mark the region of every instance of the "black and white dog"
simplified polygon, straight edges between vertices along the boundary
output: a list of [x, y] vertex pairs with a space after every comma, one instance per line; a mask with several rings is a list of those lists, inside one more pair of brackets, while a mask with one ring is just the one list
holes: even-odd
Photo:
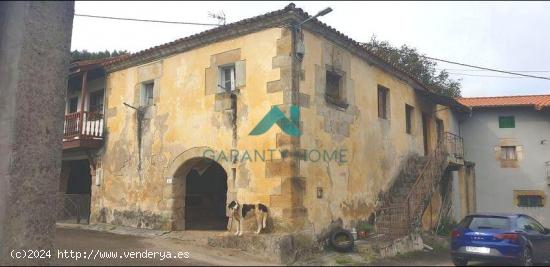
[[268, 214], [268, 210], [265, 205], [260, 203], [256, 204], [244, 204], [241, 206], [237, 201], [233, 201], [228, 204], [228, 207], [231, 213], [231, 223], [228, 227], [228, 230], [231, 230], [233, 221], [237, 221], [237, 230], [234, 235], [242, 236], [243, 220], [255, 216], [257, 225], [257, 229], [255, 233], [259, 234], [262, 229], [266, 228], [266, 223]]

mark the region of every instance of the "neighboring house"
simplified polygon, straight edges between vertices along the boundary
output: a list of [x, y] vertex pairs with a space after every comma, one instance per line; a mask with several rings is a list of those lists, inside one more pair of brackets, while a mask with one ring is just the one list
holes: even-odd
[[61, 180], [59, 185], [58, 198], [62, 204], [58, 214], [58, 220], [72, 219], [75, 215], [81, 219], [88, 220], [91, 194], [91, 176], [95, 171], [89, 167], [95, 167], [95, 164], [91, 164], [93, 157], [103, 145], [104, 122], [103, 118], [104, 108], [105, 71], [101, 65], [115, 58], [88, 60], [74, 62], [70, 66], [66, 98], [64, 130]]
[[276, 231], [312, 230], [317, 234], [323, 232], [333, 222], [340, 222], [348, 228], [370, 220], [381, 233], [403, 235], [421, 222], [433, 228], [452, 201], [463, 197], [458, 179], [471, 179], [473, 165], [465, 166], [458, 123], [469, 114], [469, 109], [454, 100], [431, 92], [413, 76], [367, 52], [364, 46], [317, 20], [312, 20], [298, 29], [297, 25], [309, 15], [291, 4], [284, 9], [223, 26], [123, 57], [102, 63], [100, 68], [106, 72], [103, 126], [102, 145], [99, 150], [80, 149], [73, 153], [72, 159], [88, 159], [92, 175], [91, 190], [91, 221], [155, 229], [183, 230], [188, 229], [226, 229], [226, 203], [236, 199], [241, 203], [263, 203], [269, 208], [270, 227]]
[[461, 134], [466, 139], [465, 146], [465, 151], [467, 158], [476, 162], [476, 194], [477, 210], [483, 212], [521, 212], [532, 216], [550, 227], [550, 204], [548, 198], [550, 191], [550, 95], [533, 95], [531, 96], [514, 96], [492, 97], [466, 98], [458, 99], [461, 103], [472, 108], [472, 116], [461, 124]]

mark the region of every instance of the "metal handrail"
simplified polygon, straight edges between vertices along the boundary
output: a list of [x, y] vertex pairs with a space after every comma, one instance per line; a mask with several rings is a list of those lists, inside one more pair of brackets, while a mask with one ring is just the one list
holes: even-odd
[[[383, 229], [390, 232], [379, 232], [384, 236], [395, 238], [406, 235], [411, 229], [417, 225], [418, 221], [422, 217], [421, 211], [431, 199], [431, 197], [437, 185], [437, 182], [442, 175], [450, 160], [448, 150], [456, 151], [454, 157], [458, 158], [456, 154], [460, 154], [463, 148], [462, 142], [463, 138], [455, 134], [445, 132], [440, 137], [434, 150], [430, 152], [425, 163], [421, 167], [412, 186], [404, 199], [396, 203], [384, 197], [384, 201], [381, 208], [377, 209], [386, 222], [379, 225]], [[448, 146], [452, 143], [452, 147]]]

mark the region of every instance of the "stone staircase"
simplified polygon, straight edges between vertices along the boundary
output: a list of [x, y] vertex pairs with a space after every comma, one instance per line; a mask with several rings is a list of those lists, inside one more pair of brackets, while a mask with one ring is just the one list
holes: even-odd
[[400, 172], [388, 190], [380, 195], [375, 224], [375, 228], [379, 238], [383, 240], [391, 241], [408, 235], [416, 231], [420, 227], [422, 216], [428, 206], [434, 192], [442, 177], [444, 172], [448, 165], [447, 150], [443, 140], [441, 141], [434, 150], [426, 157], [415, 155], [409, 156], [403, 164]]

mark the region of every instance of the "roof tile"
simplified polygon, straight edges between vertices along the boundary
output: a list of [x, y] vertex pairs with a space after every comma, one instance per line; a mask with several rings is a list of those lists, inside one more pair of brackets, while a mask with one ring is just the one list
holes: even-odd
[[486, 107], [498, 107], [521, 106], [534, 106], [535, 109], [539, 110], [550, 107], [550, 95], [520, 95], [516, 96], [509, 96], [487, 97], [482, 97], [462, 98], [456, 99], [462, 104], [473, 108]]

